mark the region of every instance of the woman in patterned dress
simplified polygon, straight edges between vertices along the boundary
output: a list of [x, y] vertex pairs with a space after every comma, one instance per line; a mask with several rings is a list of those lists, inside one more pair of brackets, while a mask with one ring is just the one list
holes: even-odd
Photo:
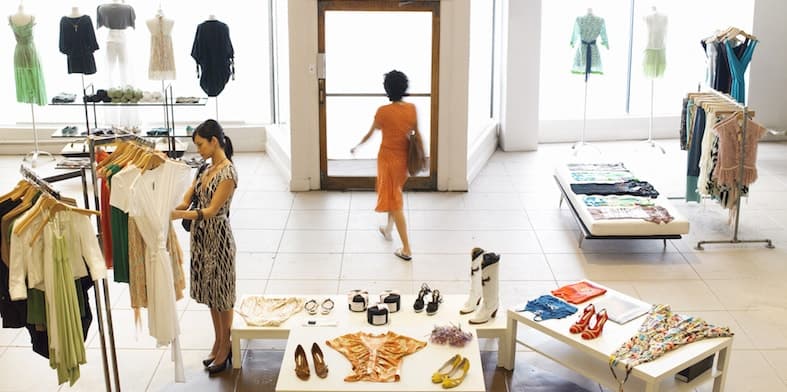
[[378, 198], [375, 212], [386, 212], [388, 216], [387, 225], [378, 229], [387, 241], [392, 241], [391, 232], [395, 222], [403, 247], [393, 253], [404, 260], [409, 261], [412, 254], [407, 233], [405, 217], [403, 211], [403, 200], [402, 189], [408, 177], [408, 170], [407, 165], [410, 133], [414, 131], [418, 143], [423, 143], [418, 128], [417, 121], [416, 108], [414, 104], [402, 101], [408, 88], [408, 80], [405, 74], [395, 69], [385, 75], [384, 82], [384, 88], [391, 103], [378, 108], [372, 125], [359, 144], [350, 151], [354, 153], [356, 148], [367, 141], [378, 128], [382, 133], [382, 140], [378, 154], [376, 188]]
[[[172, 213], [173, 219], [191, 219], [191, 273], [190, 294], [193, 299], [209, 306], [214, 327], [215, 339], [210, 355], [203, 363], [212, 375], [228, 368], [231, 356], [231, 346], [230, 333], [236, 296], [235, 287], [235, 267], [236, 247], [229, 219], [230, 206], [233, 194], [237, 186], [237, 172], [231, 160], [233, 149], [230, 139], [224, 135], [222, 127], [214, 120], [206, 120], [195, 129], [192, 138], [201, 156], [205, 159], [210, 158], [210, 164], [199, 174], [191, 188], [187, 191], [181, 204]], [[196, 209], [187, 210], [192, 200], [192, 195], [196, 196]]]

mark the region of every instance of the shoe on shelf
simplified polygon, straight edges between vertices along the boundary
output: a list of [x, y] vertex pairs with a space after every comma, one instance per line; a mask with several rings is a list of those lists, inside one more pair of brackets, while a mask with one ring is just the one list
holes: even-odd
[[580, 317], [578, 321], [571, 325], [569, 331], [573, 334], [577, 334], [583, 332], [587, 327], [592, 317], [595, 313], [595, 306], [591, 303], [585, 308], [583, 313]]
[[442, 303], [442, 297], [439, 290], [436, 289], [432, 291], [431, 300], [426, 306], [426, 311], [427, 315], [433, 315], [437, 312], [439, 308], [439, 304]]
[[305, 381], [309, 379], [310, 375], [309, 367], [306, 355], [302, 345], [299, 344], [296, 348], [294, 355], [295, 359], [295, 368], [296, 376], [300, 379]]
[[424, 297], [432, 291], [427, 284], [423, 283], [416, 299], [413, 306], [415, 313], [419, 313], [424, 310], [425, 305], [425, 301]]
[[442, 386], [444, 389], [448, 389], [456, 387], [460, 385], [468, 374], [470, 366], [468, 358], [462, 358], [462, 360], [447, 376], [442, 382]]
[[586, 340], [591, 340], [599, 337], [603, 331], [603, 327], [608, 319], [608, 317], [606, 309], [602, 309], [601, 311], [596, 314], [596, 319], [595, 325], [591, 327], [589, 326], [581, 333], [581, 337]]
[[432, 383], [442, 383], [448, 376], [462, 361], [462, 358], [458, 353], [444, 363], [437, 371], [433, 373], [432, 378]]
[[319, 378], [326, 378], [328, 373], [328, 368], [324, 359], [324, 356], [322, 350], [316, 342], [312, 346], [311, 351], [312, 357], [314, 364], [315, 372]]

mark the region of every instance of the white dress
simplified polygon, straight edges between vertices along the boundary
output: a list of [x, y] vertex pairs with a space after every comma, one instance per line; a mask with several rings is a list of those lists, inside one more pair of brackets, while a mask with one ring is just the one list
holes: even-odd
[[145, 22], [151, 34], [150, 41], [149, 79], [154, 80], [176, 80], [176, 75], [173, 46], [171, 33], [174, 26], [174, 21], [159, 15]]
[[156, 339], [158, 344], [162, 346], [172, 343], [172, 358], [175, 363], [175, 382], [185, 382], [182, 357], [178, 337], [180, 332], [176, 304], [176, 298], [173, 283], [174, 279], [170, 255], [167, 249], [167, 241], [170, 222], [170, 214], [180, 202], [191, 182], [190, 169], [187, 165], [167, 160], [155, 169], [142, 173], [131, 186], [131, 196], [132, 204], [129, 211], [129, 216], [135, 219], [140, 233], [146, 246], [145, 263], [148, 304], [148, 323], [150, 335]]

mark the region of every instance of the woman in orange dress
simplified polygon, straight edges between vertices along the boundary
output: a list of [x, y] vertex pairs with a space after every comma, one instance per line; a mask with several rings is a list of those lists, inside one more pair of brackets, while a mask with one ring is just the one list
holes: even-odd
[[403, 208], [403, 200], [402, 189], [408, 177], [407, 163], [410, 133], [415, 132], [417, 142], [422, 143], [421, 135], [418, 131], [416, 109], [414, 104], [402, 101], [408, 88], [408, 80], [405, 74], [399, 71], [394, 70], [384, 75], [384, 88], [391, 103], [378, 108], [372, 125], [359, 144], [350, 151], [354, 153], [356, 148], [367, 141], [372, 135], [375, 130], [382, 130], [382, 139], [377, 161], [377, 172], [376, 189], [378, 196], [375, 212], [388, 212], [387, 225], [378, 229], [386, 240], [392, 241], [391, 232], [395, 223], [403, 247], [395, 251], [395, 255], [407, 261], [411, 260], [412, 254], [407, 234], [406, 224]]

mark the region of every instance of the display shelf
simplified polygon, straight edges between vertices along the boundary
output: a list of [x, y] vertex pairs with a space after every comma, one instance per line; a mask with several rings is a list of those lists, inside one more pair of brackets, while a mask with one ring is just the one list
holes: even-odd
[[75, 134], [63, 134], [63, 129], [58, 129], [53, 132], [50, 137], [53, 138], [63, 138], [67, 139], [82, 138], [86, 138], [87, 134], [84, 127], [76, 126], [77, 130]]
[[178, 107], [185, 106], [205, 106], [208, 98], [204, 97], [199, 99], [199, 102], [195, 103], [168, 103], [163, 101], [159, 102], [138, 102], [134, 103], [130, 102], [87, 102], [84, 103], [75, 101], [70, 103], [48, 103], [49, 106], [80, 106], [88, 105], [100, 107], [157, 107], [174, 106]]

